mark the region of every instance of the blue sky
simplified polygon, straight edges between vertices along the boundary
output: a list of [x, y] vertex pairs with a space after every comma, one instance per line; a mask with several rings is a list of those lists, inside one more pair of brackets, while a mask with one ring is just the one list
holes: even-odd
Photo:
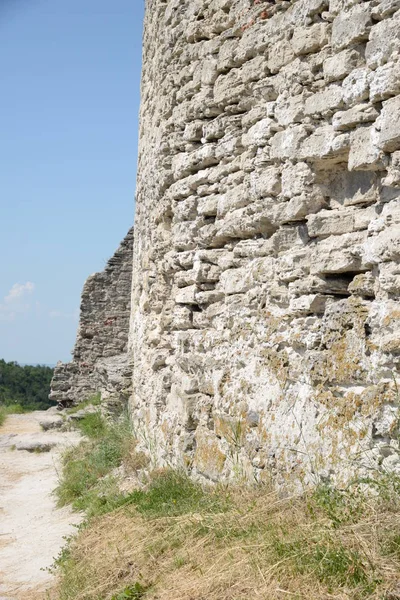
[[69, 360], [75, 337], [81, 288], [87, 276], [103, 267], [133, 223], [136, 172], [142, 25], [144, 4], [142, 0], [0, 0], [0, 73], [2, 88], [0, 105], [0, 358], [34, 364]]

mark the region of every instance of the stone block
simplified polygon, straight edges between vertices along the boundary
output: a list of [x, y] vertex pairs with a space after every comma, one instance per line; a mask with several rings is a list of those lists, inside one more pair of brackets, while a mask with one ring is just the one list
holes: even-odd
[[196, 299], [196, 294], [198, 291], [197, 285], [191, 285], [191, 286], [180, 288], [176, 291], [175, 296], [175, 302], [178, 304], [197, 304]]
[[370, 70], [364, 67], [354, 69], [343, 81], [342, 87], [343, 93], [343, 100], [345, 104], [351, 106], [360, 103], [369, 99], [369, 88], [370, 82], [369, 80]]
[[295, 164], [287, 163], [283, 169], [282, 174], [282, 196], [289, 198], [303, 193], [314, 181], [314, 175], [309, 165], [304, 162], [299, 162]]
[[274, 196], [278, 195], [281, 190], [281, 183], [280, 170], [275, 167], [269, 167], [259, 173], [259, 171], [255, 171], [250, 174], [250, 192], [253, 197], [260, 198]]
[[387, 99], [400, 93], [400, 60], [392, 61], [379, 67], [373, 72], [370, 75], [370, 100], [375, 103]]
[[359, 124], [370, 123], [375, 121], [379, 115], [378, 111], [372, 105], [366, 104], [359, 104], [348, 110], [335, 113], [332, 120], [333, 127], [335, 131], [347, 131], [354, 128]]
[[305, 109], [304, 114], [310, 116], [318, 114], [325, 115], [341, 107], [342, 103], [342, 88], [337, 85], [331, 85], [322, 91], [308, 97], [305, 102]]
[[374, 69], [390, 61], [394, 54], [400, 50], [400, 14], [392, 19], [379, 22], [371, 28], [369, 40], [366, 46], [365, 57], [369, 68]]
[[293, 123], [297, 123], [301, 122], [305, 114], [305, 101], [303, 95], [289, 96], [286, 94], [281, 94], [276, 101], [274, 113], [279, 124], [285, 127]]
[[380, 149], [386, 152], [392, 152], [400, 150], [400, 96], [395, 97], [384, 102], [382, 111], [379, 119], [377, 123], [377, 128], [379, 128], [379, 134], [377, 144]]
[[293, 36], [291, 42], [295, 55], [303, 55], [316, 52], [328, 43], [330, 26], [326, 23], [316, 23], [310, 27], [299, 27], [294, 30]]
[[337, 51], [360, 42], [368, 39], [370, 29], [372, 24], [371, 19], [371, 12], [370, 3], [367, 2], [362, 4], [358, 4], [347, 11], [343, 11], [334, 19], [332, 27], [332, 47]]
[[385, 158], [382, 152], [378, 146], [378, 133], [374, 126], [370, 127], [360, 127], [351, 133], [351, 140], [348, 166], [350, 171], [361, 170], [359, 171], [372, 170], [378, 171], [384, 169], [386, 164]]
[[333, 81], [342, 80], [358, 66], [361, 61], [361, 57], [360, 53], [353, 49], [346, 49], [326, 59], [323, 63], [323, 71], [325, 80], [329, 83]]

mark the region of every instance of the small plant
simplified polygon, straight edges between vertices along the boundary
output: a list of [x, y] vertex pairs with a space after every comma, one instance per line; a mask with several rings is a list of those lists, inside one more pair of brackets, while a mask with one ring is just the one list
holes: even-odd
[[84, 400], [75, 406], [72, 407], [67, 410], [68, 414], [75, 414], [75, 413], [88, 407], [89, 406], [100, 406], [101, 404], [101, 396], [100, 392], [97, 393]]
[[87, 414], [81, 419], [77, 422], [77, 426], [82, 432], [86, 436], [93, 439], [97, 439], [106, 436], [107, 424], [105, 420], [99, 411], [95, 411], [97, 412]]
[[156, 474], [146, 490], [136, 490], [130, 494], [126, 501], [127, 503], [134, 504], [139, 512], [154, 517], [183, 515], [191, 512], [220, 511], [224, 509], [224, 504], [219, 497], [208, 492], [198, 483], [191, 480], [185, 473], [169, 470]]
[[119, 491], [116, 479], [111, 475], [111, 471], [121, 465], [124, 457], [130, 453], [132, 448], [132, 437], [127, 422], [119, 423], [107, 423], [100, 413], [91, 413], [81, 420], [79, 424], [80, 429], [91, 439], [82, 441], [80, 445], [67, 451], [64, 456], [61, 480], [56, 490], [59, 505], [71, 504], [75, 510], [85, 510], [88, 517], [107, 512], [116, 508], [125, 502], [125, 496]]
[[112, 596], [112, 600], [141, 600], [144, 596], [149, 588], [144, 586], [141, 583], [137, 582], [132, 586], [128, 586], [121, 592], [116, 595]]

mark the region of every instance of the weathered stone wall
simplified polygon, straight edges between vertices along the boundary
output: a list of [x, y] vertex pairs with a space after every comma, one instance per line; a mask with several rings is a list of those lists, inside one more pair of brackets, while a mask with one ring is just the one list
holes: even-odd
[[144, 40], [140, 150], [135, 237], [130, 344], [134, 360], [132, 417], [143, 446], [159, 463], [186, 464], [194, 473], [213, 480], [234, 474], [311, 482], [321, 477], [343, 482], [356, 471], [398, 467], [399, 399], [395, 381], [399, 378], [400, 342], [400, 16], [400, 0], [309, 0], [265, 2], [258, 0], [147, 0]]
[[131, 229], [112, 258], [108, 262], [103, 272], [92, 274], [85, 283], [81, 297], [80, 320], [72, 362], [64, 364], [57, 363], [52, 381], [50, 398], [63, 406], [73, 405], [85, 400], [100, 392], [103, 401], [107, 401], [110, 407], [114, 404], [119, 407], [127, 399], [131, 382], [132, 370], [127, 360], [127, 346], [129, 326], [132, 270], [133, 229]]

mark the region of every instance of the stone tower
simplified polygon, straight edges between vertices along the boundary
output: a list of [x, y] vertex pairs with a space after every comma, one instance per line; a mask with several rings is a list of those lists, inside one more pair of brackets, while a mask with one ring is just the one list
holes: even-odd
[[133, 360], [132, 418], [142, 446], [160, 464], [185, 465], [196, 475], [213, 480], [238, 474], [261, 479], [272, 476], [279, 484], [289, 480], [308, 483], [324, 477], [340, 483], [356, 473], [367, 473], [381, 465], [389, 469], [399, 468], [399, 427], [400, 305], [400, 3], [394, 0], [274, 0], [146, 0], [139, 167], [135, 229], [130, 347]]

